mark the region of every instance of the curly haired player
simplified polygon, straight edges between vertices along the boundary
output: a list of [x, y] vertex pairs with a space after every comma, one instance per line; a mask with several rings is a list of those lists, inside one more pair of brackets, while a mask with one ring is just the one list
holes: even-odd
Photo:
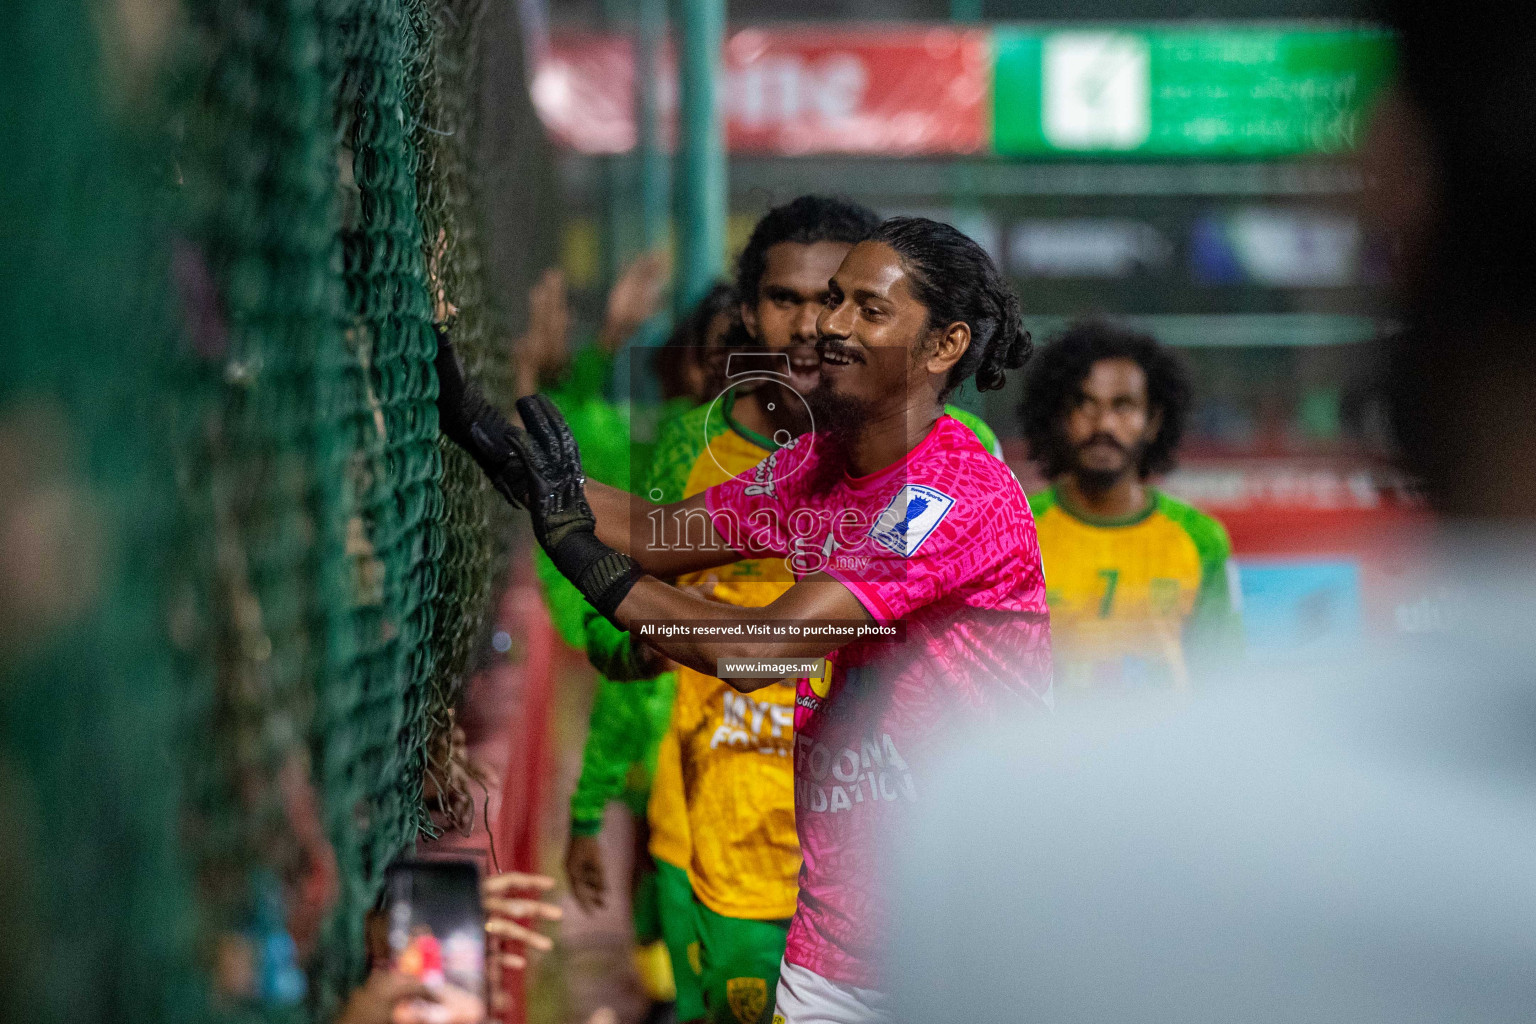
[[1154, 689], [1185, 691], [1190, 687], [1190, 662], [1230, 653], [1241, 635], [1228, 574], [1230, 544], [1221, 523], [1148, 484], [1148, 478], [1172, 469], [1191, 402], [1191, 386], [1182, 363], [1151, 336], [1101, 322], [1077, 323], [1037, 354], [1028, 373], [1020, 414], [1025, 438], [1052, 485], [1030, 498], [1047, 575], [1059, 697], [1069, 700], [1074, 692]]

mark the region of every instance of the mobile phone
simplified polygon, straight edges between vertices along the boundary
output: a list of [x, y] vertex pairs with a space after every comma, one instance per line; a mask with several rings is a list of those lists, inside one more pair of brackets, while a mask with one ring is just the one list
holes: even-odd
[[413, 1007], [414, 1019], [448, 1022], [483, 1018], [485, 1005], [485, 924], [478, 867], [473, 861], [462, 860], [400, 861], [386, 868], [384, 907], [391, 969], [416, 979], [433, 991], [436, 1004]]

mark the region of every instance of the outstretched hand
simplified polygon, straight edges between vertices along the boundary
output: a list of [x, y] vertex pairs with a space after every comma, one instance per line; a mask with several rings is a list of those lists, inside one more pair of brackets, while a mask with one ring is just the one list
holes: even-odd
[[527, 430], [512, 425], [466, 381], [445, 332], [438, 332], [439, 417], [445, 434], [474, 458], [494, 485], [514, 505], [528, 509], [535, 537], [558, 569], [596, 610], [616, 624], [616, 608], [643, 573], [632, 558], [597, 539], [597, 519], [585, 495], [585, 480], [579, 450], [564, 417], [547, 397], [535, 394], [520, 399], [516, 405]]
[[535, 536], [556, 567], [595, 609], [613, 621], [618, 604], [643, 574], [631, 557], [605, 545], [596, 535], [597, 519], [585, 495], [585, 479], [578, 447], [567, 423], [551, 400], [541, 394], [520, 398], [517, 407], [527, 431], [517, 442], [527, 470], [529, 511]]
[[544, 395], [531, 395], [518, 400], [517, 409], [527, 431], [519, 440], [521, 453], [529, 468], [529, 505], [535, 536], [550, 555], [574, 532], [595, 532], [596, 519], [584, 495], [585, 478], [578, 447], [566, 421], [552, 401]]
[[609, 293], [604, 323], [598, 341], [608, 353], [614, 353], [648, 320], [659, 312], [670, 271], [669, 258], [664, 250], [655, 250], [644, 254], [626, 267]]
[[565, 276], [560, 270], [551, 268], [544, 271], [529, 293], [529, 321], [526, 333], [513, 343], [511, 355], [519, 393], [529, 393], [537, 389], [540, 378], [557, 371], [567, 358], [569, 345], [570, 313]]

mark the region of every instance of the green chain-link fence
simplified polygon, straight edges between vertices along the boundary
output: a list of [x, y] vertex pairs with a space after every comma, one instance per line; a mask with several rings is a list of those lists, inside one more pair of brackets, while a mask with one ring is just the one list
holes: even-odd
[[[24, 1020], [190, 1020], [230, 1014], [326, 1019], [363, 970], [363, 921], [387, 865], [424, 829], [423, 780], [448, 777], [428, 752], [440, 750], [490, 595], [493, 502], [472, 466], [437, 437], [432, 319], [448, 310], [470, 372], [492, 383], [504, 378], [486, 301], [471, 169], [480, 0], [190, 0], [156, 9], [19, 0], [0, 69], [6, 244], [0, 288], [8, 310], [0, 395], [0, 821], [12, 838], [0, 860], [0, 912], [16, 952], [0, 958], [0, 1000]], [[293, 908], [313, 898], [333, 852], [337, 876], [303, 1001], [229, 997], [229, 939], [251, 929], [262, 879], [271, 879]]]

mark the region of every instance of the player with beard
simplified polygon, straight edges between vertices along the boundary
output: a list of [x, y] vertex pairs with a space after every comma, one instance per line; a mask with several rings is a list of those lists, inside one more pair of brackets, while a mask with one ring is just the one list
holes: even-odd
[[738, 259], [736, 284], [741, 300], [741, 326], [746, 337], [736, 340], [789, 356], [789, 378], [784, 384], [760, 386], [739, 398], [728, 412], [737, 427], [775, 447], [772, 439], [786, 440], [808, 430], [803, 405], [787, 391], [808, 392], [819, 380], [816, 321], [827, 295], [828, 282], [851, 247], [875, 230], [880, 220], [872, 210], [848, 201], [824, 195], [804, 195], [769, 210], [756, 224]]
[[[821, 358], [817, 350], [817, 319], [827, 299], [830, 280], [853, 245], [873, 235], [881, 219], [869, 208], [834, 196], [809, 194], [771, 209], [759, 220], [738, 259], [736, 285], [741, 299], [738, 349], [757, 345], [771, 353], [784, 353], [789, 359], [787, 381], [763, 384], [744, 394], [728, 394], [723, 415], [732, 430], [771, 452], [783, 442], [810, 429], [805, 406], [791, 392], [806, 394], [819, 382]], [[945, 410], [970, 428], [990, 451], [1002, 457], [995, 433], [978, 417], [953, 405]]]
[[[837, 421], [831, 434], [814, 431], [780, 447], [750, 472], [660, 508], [584, 478], [575, 445], [553, 405], [535, 395], [517, 403], [528, 433], [513, 428], [462, 382], [450, 347], [439, 354], [444, 432], [471, 452], [505, 496], [530, 510], [535, 537], [596, 608], [682, 665], [713, 675], [720, 659], [826, 658], [831, 670], [797, 682], [794, 729], [795, 812], [803, 866], [777, 994], [777, 1014], [787, 1022], [888, 1020], [877, 960], [887, 937], [884, 886], [879, 868], [893, 833], [924, 789], [929, 760], [953, 726], [1012, 708], [1050, 705], [1050, 628], [1034, 525], [1023, 493], [1006, 466], [944, 409], [944, 398], [973, 375], [980, 390], [997, 389], [1030, 352], [1015, 298], [982, 248], [947, 224], [897, 217], [850, 251], [834, 274], [817, 326], [822, 367], [814, 406]], [[765, 607], [727, 606], [662, 581], [744, 559], [784, 559], [796, 581]], [[774, 684], [771, 676], [731, 680], [744, 693]]]
[[[678, 1018], [684, 1021], [703, 1016], [718, 1024], [769, 1024], [790, 918], [794, 911], [801, 860], [794, 822], [794, 791], [791, 749], [795, 685], [785, 680], [743, 695], [715, 675], [680, 666], [672, 722], [661, 744], [648, 812], [650, 847], [658, 872], [661, 918], [679, 983]], [[661, 504], [690, 497], [751, 469], [811, 424], [805, 405], [797, 396], [820, 381], [816, 322], [829, 294], [829, 281], [853, 245], [873, 233], [879, 221], [870, 210], [842, 200], [812, 194], [772, 209], [757, 224], [738, 261], [744, 334], [739, 352], [747, 366], [771, 371], [667, 423], [660, 433], [643, 494]], [[796, 582], [783, 558], [761, 558], [682, 575], [676, 582], [716, 601], [744, 607], [767, 606]], [[954, 409], [988, 450], [996, 450], [996, 436], [976, 418]], [[783, 354], [785, 363], [764, 363], [762, 353]]]
[[1172, 469], [1191, 401], [1190, 384], [1184, 366], [1152, 337], [1097, 321], [1076, 324], [1037, 355], [1027, 377], [1020, 417], [1031, 454], [1042, 466], [1052, 486], [1030, 497], [1048, 580], [1058, 691], [1068, 700], [1073, 693], [1143, 690], [1188, 691], [1191, 665], [1232, 653], [1241, 636], [1229, 575], [1230, 542], [1220, 522], [1150, 486], [1148, 478]]

